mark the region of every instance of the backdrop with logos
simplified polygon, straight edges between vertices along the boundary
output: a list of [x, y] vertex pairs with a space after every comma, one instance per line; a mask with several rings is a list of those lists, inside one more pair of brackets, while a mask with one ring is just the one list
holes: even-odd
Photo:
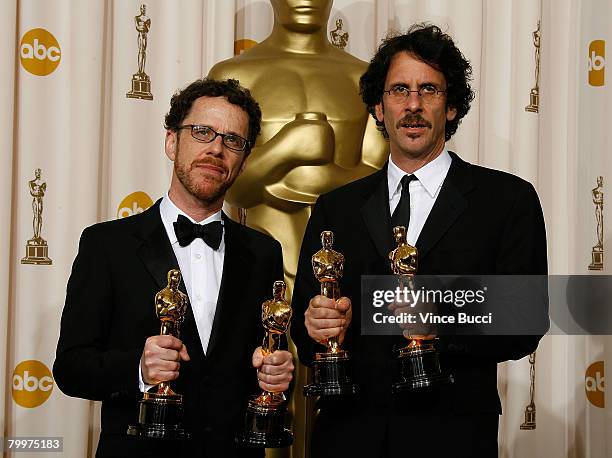
[[[206, 74], [216, 62], [232, 57], [266, 38], [275, 20], [268, 0], [181, 0], [180, 7], [172, 0], [54, 0], [6, 0], [0, 6], [0, 24], [5, 32], [0, 46], [5, 64], [0, 67], [0, 121], [7, 134], [0, 136], [0, 192], [0, 216], [6, 231], [0, 242], [0, 292], [0, 333], [6, 341], [0, 354], [0, 424], [4, 437], [63, 437], [63, 456], [93, 456], [99, 427], [99, 404], [65, 396], [55, 387], [51, 371], [67, 281], [82, 229], [95, 222], [126, 217], [143, 211], [167, 190], [172, 168], [163, 151], [163, 120], [173, 91]], [[550, 274], [605, 275], [611, 270], [605, 252], [608, 236], [604, 199], [612, 165], [612, 132], [610, 76], [606, 68], [606, 49], [611, 38], [612, 4], [604, 0], [461, 0], [335, 0], [327, 26], [330, 42], [367, 62], [389, 30], [403, 31], [415, 22], [430, 21], [449, 32], [472, 65], [476, 100], [448, 147], [468, 161], [514, 173], [534, 183], [542, 202], [547, 228]], [[500, 456], [533, 457], [545, 456], [612, 457], [612, 441], [607, 433], [612, 425], [612, 408], [605, 405], [604, 369], [611, 364], [612, 336], [546, 336], [535, 355], [499, 366], [499, 387], [504, 408], [499, 435]], [[295, 448], [275, 456], [303, 456], [303, 429], [299, 428]]]

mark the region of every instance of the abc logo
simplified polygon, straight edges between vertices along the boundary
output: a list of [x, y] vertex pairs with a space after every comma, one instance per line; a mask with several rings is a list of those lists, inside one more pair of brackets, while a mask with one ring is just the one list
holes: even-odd
[[135, 215], [141, 213], [145, 210], [149, 208], [153, 203], [150, 197], [146, 193], [138, 191], [129, 195], [123, 199], [118, 208], [117, 214], [117, 218], [119, 219]]
[[253, 40], [247, 39], [239, 39], [241, 40], [236, 40], [234, 43], [234, 55], [238, 55], [251, 48], [257, 44], [257, 42]]
[[15, 402], [22, 407], [30, 408], [37, 407], [44, 403], [50, 397], [54, 385], [54, 381], [50, 370], [42, 363], [36, 360], [27, 360], [18, 364], [14, 369], [12, 383], [12, 395]]
[[586, 371], [585, 378], [585, 389], [587, 398], [595, 407], [605, 408], [605, 398], [604, 393], [605, 389], [604, 378], [604, 361], [597, 361], [589, 366]]
[[61, 58], [61, 52], [58, 41], [51, 33], [41, 27], [27, 31], [23, 36], [20, 45], [20, 57], [21, 63], [25, 70], [37, 76], [45, 76], [53, 72], [59, 65]]
[[605, 40], [595, 40], [590, 43], [589, 47], [588, 70], [588, 81], [591, 86], [603, 86], [605, 82]]

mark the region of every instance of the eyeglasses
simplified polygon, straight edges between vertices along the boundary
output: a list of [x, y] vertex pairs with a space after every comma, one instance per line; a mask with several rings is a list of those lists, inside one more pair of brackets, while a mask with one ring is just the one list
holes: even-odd
[[219, 136], [221, 137], [223, 145], [236, 152], [243, 152], [249, 145], [249, 141], [235, 134], [225, 134], [217, 132], [209, 126], [189, 124], [187, 125], [178, 126], [177, 130], [190, 128], [192, 137], [198, 141], [206, 143], [211, 143]]
[[424, 103], [431, 103], [440, 98], [440, 94], [446, 94], [447, 90], [438, 90], [437, 87], [431, 84], [424, 84], [416, 90], [411, 90], [407, 87], [402, 85], [397, 85], [388, 90], [382, 91], [389, 95], [390, 101], [397, 103], [403, 102], [409, 99], [411, 93], [416, 92], [423, 102]]

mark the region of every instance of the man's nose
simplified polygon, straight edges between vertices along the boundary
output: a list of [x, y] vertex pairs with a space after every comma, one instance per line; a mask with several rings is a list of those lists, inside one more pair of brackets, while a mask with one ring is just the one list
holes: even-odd
[[417, 91], [413, 91], [408, 94], [405, 102], [406, 110], [413, 112], [421, 111], [423, 107], [423, 102], [422, 98]]
[[219, 156], [223, 155], [224, 150], [224, 146], [222, 141], [222, 137], [218, 134], [217, 136], [212, 142], [208, 143], [209, 148], [207, 149], [207, 153], [212, 155]]

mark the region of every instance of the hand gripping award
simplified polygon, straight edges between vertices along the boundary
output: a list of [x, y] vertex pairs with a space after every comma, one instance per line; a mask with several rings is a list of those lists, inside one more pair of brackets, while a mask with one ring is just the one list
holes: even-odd
[[[274, 448], [290, 446], [293, 442], [293, 436], [290, 430], [286, 429], [284, 426], [287, 403], [284, 393], [273, 393], [264, 390], [259, 396], [255, 397], [249, 401], [245, 418], [244, 430], [236, 437], [236, 442], [244, 446]], [[264, 356], [271, 354], [280, 348], [281, 337], [287, 333], [292, 315], [292, 308], [285, 298], [286, 284], [282, 281], [276, 281], [273, 286], [273, 298], [262, 303], [262, 322], [265, 332], [261, 349]]]
[[[358, 392], [358, 386], [352, 382], [349, 371], [350, 359], [348, 352], [341, 349], [337, 337], [332, 337], [325, 341], [326, 351], [321, 353], [316, 353], [313, 363], [313, 383], [305, 386], [304, 391], [304, 396], [328, 396], [353, 395]], [[343, 274], [345, 257], [340, 253], [332, 249], [334, 237], [332, 231], [322, 231], [321, 237], [322, 248], [312, 256], [312, 265], [315, 276], [321, 284], [321, 295], [336, 301], [341, 297], [339, 281]]]
[[[171, 387], [169, 382], [160, 382], [157, 386], [144, 393], [143, 398], [140, 402], [139, 419], [139, 424], [128, 426], [128, 435], [139, 436], [148, 438], [167, 439], [188, 439], [191, 435], [182, 427], [183, 407], [182, 395], [174, 392]], [[168, 272], [168, 282], [167, 287], [158, 292], [155, 297], [156, 313], [161, 322], [160, 335], [170, 335], [180, 338], [180, 328], [184, 318], [188, 302], [187, 295], [178, 289], [181, 279], [180, 269], [173, 269]]]
[[[399, 363], [399, 369], [400, 379], [391, 387], [394, 393], [409, 391], [446, 384], [453, 383], [454, 379], [452, 375], [442, 373], [439, 361], [439, 356], [434, 345], [434, 341], [430, 336], [416, 335], [409, 335], [407, 345], [395, 351], [396, 357]], [[392, 271], [398, 278], [400, 290], [405, 288], [414, 289], [414, 277], [418, 268], [418, 249], [407, 243], [406, 227], [402, 226], [395, 226], [393, 231], [396, 248], [389, 253], [389, 257]]]

